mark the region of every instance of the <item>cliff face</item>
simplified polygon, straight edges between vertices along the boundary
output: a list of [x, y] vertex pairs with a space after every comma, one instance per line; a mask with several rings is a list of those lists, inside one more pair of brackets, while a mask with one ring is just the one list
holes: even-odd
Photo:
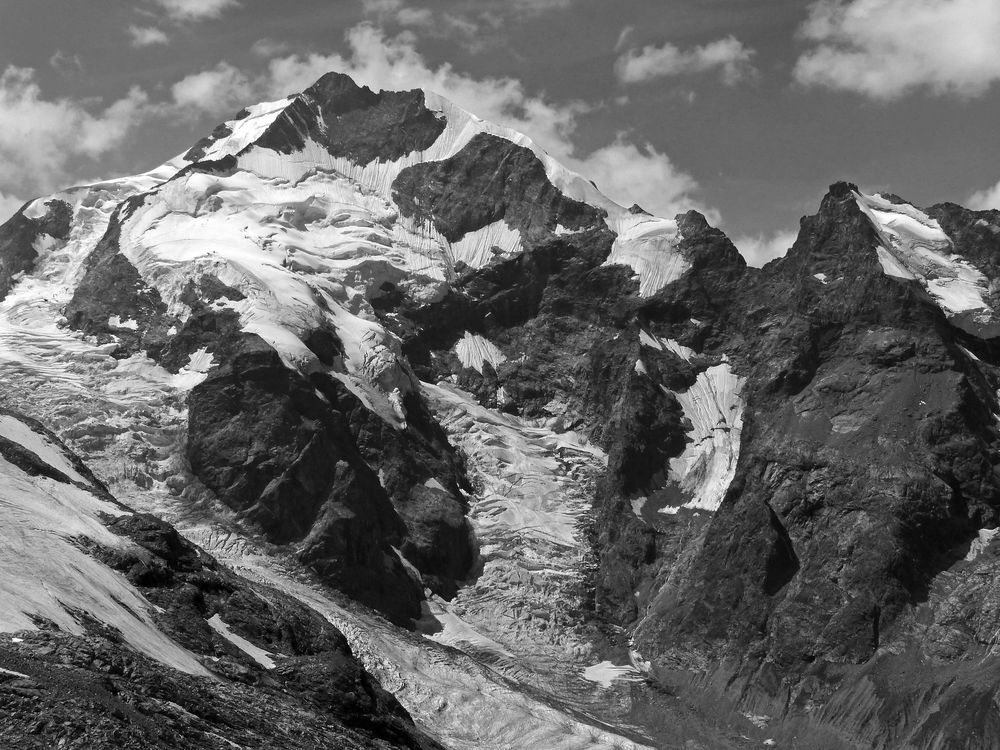
[[[670, 526], [654, 536], [678, 562], [656, 572], [634, 633], [636, 645], [669, 682], [671, 670], [695, 667], [760, 714], [808, 712], [817, 725], [833, 724], [845, 743], [928, 746], [944, 740], [986, 747], [997, 740], [992, 727], [964, 727], [947, 713], [897, 724], [900, 714], [918, 714], [932, 695], [946, 703], [988, 704], [995, 697], [995, 666], [989, 629], [981, 629], [983, 611], [966, 593], [971, 586], [981, 594], [995, 558], [990, 544], [998, 512], [996, 371], [990, 325], [971, 327], [969, 310], [952, 311], [920, 279], [889, 276], [879, 254], [889, 251], [851, 185], [833, 185], [817, 215], [806, 218], [788, 256], [730, 282], [715, 269], [693, 272], [690, 285], [676, 284], [662, 291], [660, 305], [708, 322], [711, 332], [701, 343], [679, 336], [676, 326], [653, 330], [704, 351], [728, 356], [745, 382], [740, 393], [746, 402], [737, 468], [725, 497], [710, 520], [690, 525], [697, 538], [678, 555]], [[978, 226], [976, 250], [964, 249], [959, 229], [953, 247], [969, 260], [993, 256], [999, 247], [995, 233], [981, 231], [996, 217], [952, 208], [943, 227]], [[605, 569], [617, 570], [634, 543], [605, 545]], [[945, 268], [932, 280], [950, 278]]]

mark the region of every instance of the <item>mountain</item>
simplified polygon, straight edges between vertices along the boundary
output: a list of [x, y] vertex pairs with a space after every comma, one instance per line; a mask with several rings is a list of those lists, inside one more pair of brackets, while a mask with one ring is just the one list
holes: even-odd
[[[291, 743], [300, 728], [316, 746], [511, 747], [995, 747], [1000, 733], [993, 706], [998, 697], [997, 464], [1000, 215], [947, 204], [925, 208], [835, 183], [784, 258], [750, 269], [725, 235], [694, 210], [669, 220], [619, 206], [520, 134], [482, 121], [429, 91], [374, 92], [332, 72], [298, 95], [249, 107], [175, 159], [148, 173], [74, 188], [30, 202], [0, 229], [0, 436], [10, 480], [0, 490], [0, 524], [23, 543], [6, 551], [0, 655], [15, 677], [0, 693], [18, 702], [0, 737], [27, 741], [42, 707], [95, 681], [138, 713], [98, 700], [101, 727], [152, 744], [148, 721], [161, 710], [135, 699], [160, 682], [192, 747]], [[52, 678], [63, 648], [83, 652], [66, 681]], [[109, 659], [142, 665], [105, 676]]]

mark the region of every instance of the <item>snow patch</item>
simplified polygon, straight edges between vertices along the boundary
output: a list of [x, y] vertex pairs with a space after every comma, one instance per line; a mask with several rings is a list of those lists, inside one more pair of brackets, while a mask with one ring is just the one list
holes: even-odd
[[640, 296], [651, 296], [670, 283], [680, 278], [691, 266], [676, 247], [681, 239], [676, 221], [640, 215], [625, 213], [616, 214], [613, 219], [609, 218], [609, 225], [618, 235], [613, 245], [611, 253], [603, 265], [626, 265], [631, 267], [639, 277], [640, 287]]
[[233, 633], [229, 627], [221, 618], [218, 613], [206, 621], [218, 634], [242, 651], [265, 669], [273, 669], [276, 665], [269, 652], [263, 650], [237, 634]]
[[817, 273], [812, 276], [825, 285], [828, 284], [828, 276], [824, 273]]
[[117, 315], [112, 315], [108, 321], [108, 325], [113, 328], [120, 328], [134, 330], [138, 330], [138, 322], [130, 319], [123, 320]]
[[464, 367], [473, 369], [482, 374], [484, 364], [489, 363], [496, 370], [506, 359], [506, 355], [494, 344], [482, 336], [466, 331], [455, 347], [456, 353]]
[[744, 712], [743, 715], [747, 720], [759, 729], [765, 729], [768, 725], [772, 717], [765, 715], [759, 715], [748, 712]]
[[980, 529], [977, 533], [976, 538], [972, 540], [969, 550], [964, 559], [966, 561], [973, 561], [983, 553], [1000, 531], [1000, 529]]
[[953, 252], [952, 242], [936, 221], [909, 204], [895, 204], [877, 195], [871, 196], [855, 192], [856, 203], [869, 219], [882, 241], [882, 246], [877, 249], [878, 258], [885, 274], [896, 278], [913, 279], [919, 282], [947, 315], [952, 316], [964, 313], [974, 313], [976, 322], [989, 322], [993, 312], [985, 300], [989, 287], [989, 282], [985, 275], [966, 260]]
[[206, 149], [200, 161], [215, 161], [230, 155], [235, 155], [261, 137], [265, 131], [290, 104], [293, 97], [270, 102], [265, 102], [246, 108], [249, 114], [242, 119], [226, 121], [225, 125], [232, 133], [216, 140]]
[[[745, 404], [740, 394], [746, 379], [734, 375], [728, 363], [722, 363], [699, 373], [695, 383], [686, 391], [674, 394], [682, 406], [684, 415], [692, 423], [684, 453], [670, 461], [670, 477], [692, 498], [682, 507], [713, 512], [717, 510], [735, 474], [739, 454]], [[663, 508], [660, 512], [677, 513], [676, 509]]]
[[694, 350], [672, 339], [663, 340], [641, 328], [640, 333], [640, 344], [661, 351], [669, 351], [685, 361], [690, 362], [697, 354]]
[[596, 683], [607, 689], [611, 688], [614, 681], [621, 681], [635, 682], [642, 680], [641, 674], [631, 665], [615, 665], [607, 660], [583, 669], [583, 679]]
[[447, 245], [451, 269], [459, 262], [476, 269], [484, 267], [494, 260], [514, 256], [523, 252], [522, 238], [519, 231], [509, 227], [505, 221], [500, 220], [478, 230], [466, 233], [461, 239]]
[[647, 501], [647, 497], [638, 497], [631, 500], [631, 508], [634, 515], [641, 520], [643, 519], [642, 512], [644, 506]]

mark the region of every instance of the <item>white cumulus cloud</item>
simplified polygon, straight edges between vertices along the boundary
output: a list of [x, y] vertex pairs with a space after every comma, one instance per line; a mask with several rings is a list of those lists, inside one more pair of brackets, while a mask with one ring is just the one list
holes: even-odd
[[94, 160], [119, 147], [136, 126], [152, 114], [153, 109], [145, 92], [135, 86], [123, 97], [96, 111], [93, 103], [64, 98], [49, 99], [44, 96], [31, 68], [8, 66], [0, 76], [0, 162], [5, 166], [0, 172], [0, 191], [12, 191], [18, 195], [33, 195], [64, 186], [71, 178], [71, 166], [82, 160]]
[[720, 221], [718, 211], [704, 206], [692, 197], [699, 189], [695, 179], [675, 166], [666, 154], [647, 144], [642, 147], [628, 141], [623, 133], [615, 141], [581, 158], [563, 157], [567, 165], [592, 180], [605, 195], [626, 207], [637, 201], [642, 209], [653, 214], [670, 218], [689, 209], [696, 209], [705, 213], [711, 223], [716, 224]]
[[633, 49], [623, 54], [615, 61], [615, 72], [620, 82], [628, 84], [644, 82], [652, 79], [713, 71], [719, 71], [725, 84], [732, 85], [757, 74], [750, 62], [756, 52], [731, 35], [684, 51], [674, 44], [666, 43], [661, 46], [648, 45], [640, 49]]
[[993, 0], [819, 0], [810, 6], [808, 17], [799, 34], [812, 45], [797, 60], [793, 74], [800, 84], [854, 92], [879, 100], [891, 100], [920, 89], [936, 94], [954, 94], [966, 97], [982, 95], [1000, 76], [1000, 2]]
[[770, 234], [764, 234], [753, 236], [740, 236], [732, 238], [733, 243], [750, 266], [761, 267], [771, 260], [785, 256], [797, 238], [797, 231], [791, 230], [780, 230]]
[[164, 32], [156, 27], [132, 25], [128, 27], [128, 31], [131, 46], [139, 48], [157, 45], [166, 45], [169, 41], [169, 36]]
[[1000, 180], [994, 185], [986, 189], [974, 192], [968, 199], [966, 203], [968, 208], [975, 210], [984, 210], [995, 209], [1000, 210]]
[[194, 114], [203, 113], [219, 115], [229, 113], [254, 102], [255, 96], [254, 86], [246, 74], [227, 62], [220, 62], [214, 68], [190, 75], [173, 84], [171, 91], [175, 105]]
[[220, 17], [226, 11], [240, 6], [239, 0], [153, 0], [171, 20], [179, 22], [193, 22]]
[[253, 54], [259, 57], [267, 59], [282, 54], [286, 54], [292, 46], [287, 42], [264, 37], [255, 41], [251, 48]]

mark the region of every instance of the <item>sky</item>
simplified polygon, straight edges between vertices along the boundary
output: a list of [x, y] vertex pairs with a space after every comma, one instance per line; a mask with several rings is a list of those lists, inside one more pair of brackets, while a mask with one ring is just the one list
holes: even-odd
[[428, 88], [481, 116], [520, 130], [619, 202], [669, 216], [694, 207], [726, 232], [754, 265], [783, 254], [794, 239], [800, 217], [814, 213], [829, 184], [844, 178], [869, 191], [891, 191], [922, 207], [948, 199], [975, 208], [1000, 207], [1000, 0], [382, 0], [85, 0], [0, 0], [0, 212], [5, 219], [27, 199], [81, 182], [146, 171], [183, 151], [245, 105], [299, 91], [330, 69], [345, 72], [376, 89]]

